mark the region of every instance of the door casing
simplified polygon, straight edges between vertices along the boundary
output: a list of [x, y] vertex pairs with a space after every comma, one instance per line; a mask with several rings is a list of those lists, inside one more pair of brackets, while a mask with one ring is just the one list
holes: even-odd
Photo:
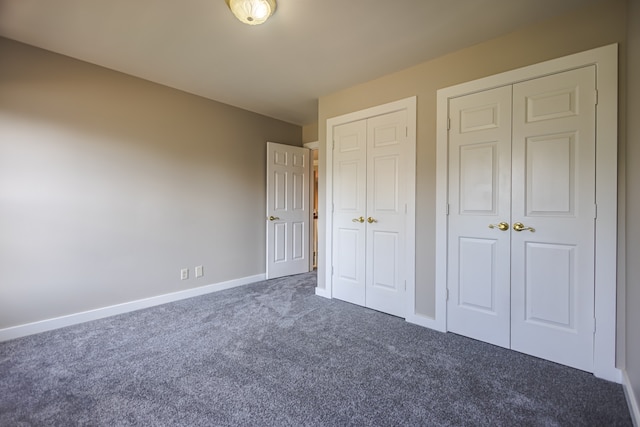
[[597, 108], [596, 131], [596, 194], [597, 214], [595, 236], [595, 316], [597, 324], [594, 334], [594, 376], [621, 383], [622, 378], [621, 371], [616, 367], [617, 231], [617, 183], [618, 167], [617, 154], [618, 122], [618, 89], [617, 85], [618, 65], [618, 48], [617, 43], [476, 80], [439, 90], [437, 94], [437, 146], [436, 169], [436, 261], [435, 318], [423, 321], [423, 325], [442, 331], [447, 331], [447, 286], [448, 170], [448, 109], [449, 99], [590, 65], [596, 65]]

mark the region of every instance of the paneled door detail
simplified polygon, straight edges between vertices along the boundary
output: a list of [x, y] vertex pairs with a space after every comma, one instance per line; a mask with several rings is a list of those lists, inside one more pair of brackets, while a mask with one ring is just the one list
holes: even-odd
[[365, 248], [366, 230], [366, 158], [367, 134], [366, 119], [337, 126], [334, 129], [334, 158], [333, 179], [334, 183], [333, 246], [333, 293], [334, 297], [345, 301], [364, 306], [365, 302], [365, 272], [366, 252]]
[[337, 298], [404, 318], [405, 310], [405, 272], [403, 267], [405, 260], [406, 186], [403, 162], [407, 162], [407, 125], [406, 110], [344, 124], [334, 127], [333, 194], [334, 203], [333, 226], [333, 295]]
[[511, 347], [516, 350], [588, 371], [593, 370], [594, 293], [595, 166], [595, 67], [591, 66], [513, 85], [513, 188], [519, 190], [512, 193], [512, 218], [526, 227], [522, 232], [512, 231], [512, 334]]
[[406, 149], [406, 110], [367, 119], [367, 192], [366, 215], [367, 219], [366, 234], [366, 306], [376, 310], [403, 317], [405, 312], [405, 289], [403, 264], [405, 255], [404, 233], [406, 216], [405, 208], [406, 198], [405, 167], [403, 162], [407, 160]]
[[309, 202], [310, 184], [309, 180], [310, 168], [310, 149], [268, 142], [267, 147], [267, 192], [266, 225], [267, 229], [266, 244], [266, 278], [273, 278], [302, 273], [309, 271], [310, 266], [309, 251], [309, 242], [310, 206]]
[[450, 100], [449, 163], [448, 326], [450, 331], [584, 370], [593, 371], [594, 296], [595, 162], [595, 116], [596, 112], [595, 67], [590, 66]]
[[448, 312], [448, 327], [450, 331], [508, 348], [510, 344], [510, 246], [511, 136], [511, 87], [507, 86], [455, 99], [450, 102], [451, 123], [449, 149], [450, 160], [449, 173], [450, 190], [448, 264], [449, 289]]

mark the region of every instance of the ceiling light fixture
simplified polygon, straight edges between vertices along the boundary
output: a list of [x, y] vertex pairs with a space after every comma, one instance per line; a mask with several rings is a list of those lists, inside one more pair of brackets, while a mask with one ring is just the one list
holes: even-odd
[[232, 13], [242, 22], [249, 25], [256, 25], [264, 23], [275, 11], [276, 7], [276, 0], [225, 0]]

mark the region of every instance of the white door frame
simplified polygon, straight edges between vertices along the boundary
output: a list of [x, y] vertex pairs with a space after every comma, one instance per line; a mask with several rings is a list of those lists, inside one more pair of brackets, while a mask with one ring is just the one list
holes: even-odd
[[616, 354], [617, 200], [618, 94], [618, 48], [617, 43], [499, 74], [439, 90], [437, 94], [437, 147], [436, 170], [436, 285], [435, 318], [432, 324], [435, 329], [446, 331], [447, 272], [448, 182], [448, 99], [590, 65], [595, 65], [597, 70], [596, 171], [596, 201], [597, 205], [595, 263], [595, 315], [597, 326], [594, 335], [594, 376], [621, 383], [622, 378], [621, 371], [615, 367]]
[[416, 125], [417, 99], [416, 96], [327, 119], [327, 137], [326, 176], [322, 178], [326, 184], [325, 205], [325, 261], [324, 265], [326, 282], [324, 288], [316, 287], [316, 294], [331, 299], [333, 295], [332, 278], [332, 237], [333, 226], [332, 222], [333, 210], [333, 161], [332, 148], [333, 128], [339, 125], [402, 110], [407, 110], [407, 124], [408, 130], [407, 141], [409, 145], [408, 153], [412, 157], [407, 163], [408, 167], [405, 172], [409, 178], [407, 182], [406, 255], [405, 265], [406, 277], [406, 293], [407, 297], [405, 313], [408, 319], [415, 313], [415, 243], [416, 157]]

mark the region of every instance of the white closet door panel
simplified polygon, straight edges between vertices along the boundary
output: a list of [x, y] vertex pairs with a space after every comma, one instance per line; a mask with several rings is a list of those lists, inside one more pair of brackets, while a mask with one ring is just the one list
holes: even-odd
[[406, 193], [406, 179], [403, 162], [407, 160], [407, 111], [404, 110], [371, 118], [367, 120], [367, 249], [366, 306], [381, 311], [401, 317], [405, 316], [405, 251]]
[[333, 161], [334, 166], [333, 179], [334, 212], [333, 217], [333, 297], [361, 305], [365, 305], [366, 225], [366, 182], [367, 178], [366, 169], [366, 144], [367, 132], [366, 121], [362, 120], [334, 127], [334, 138]]
[[511, 87], [503, 87], [451, 100], [450, 105], [451, 129], [449, 135], [449, 196], [448, 311], [448, 329], [453, 332], [505, 347], [510, 346], [510, 282], [509, 271], [510, 231], [497, 228], [488, 228], [490, 224], [510, 223], [511, 147]]
[[514, 85], [513, 174], [512, 221], [534, 229], [512, 233], [512, 345], [513, 349], [588, 371], [593, 370], [595, 178], [595, 67], [591, 66], [529, 81]]
[[574, 272], [575, 264], [575, 247], [568, 245], [555, 245], [536, 243], [528, 243], [525, 248], [525, 275], [524, 282], [525, 304], [525, 319], [530, 323], [564, 329], [575, 333], [575, 326], [576, 285]]
[[459, 273], [458, 299], [457, 304], [462, 307], [495, 316], [499, 316], [496, 305], [496, 294], [497, 286], [495, 272], [498, 267], [497, 251], [498, 243], [495, 239], [483, 239], [460, 237], [459, 242], [459, 265], [465, 268], [460, 268]]

